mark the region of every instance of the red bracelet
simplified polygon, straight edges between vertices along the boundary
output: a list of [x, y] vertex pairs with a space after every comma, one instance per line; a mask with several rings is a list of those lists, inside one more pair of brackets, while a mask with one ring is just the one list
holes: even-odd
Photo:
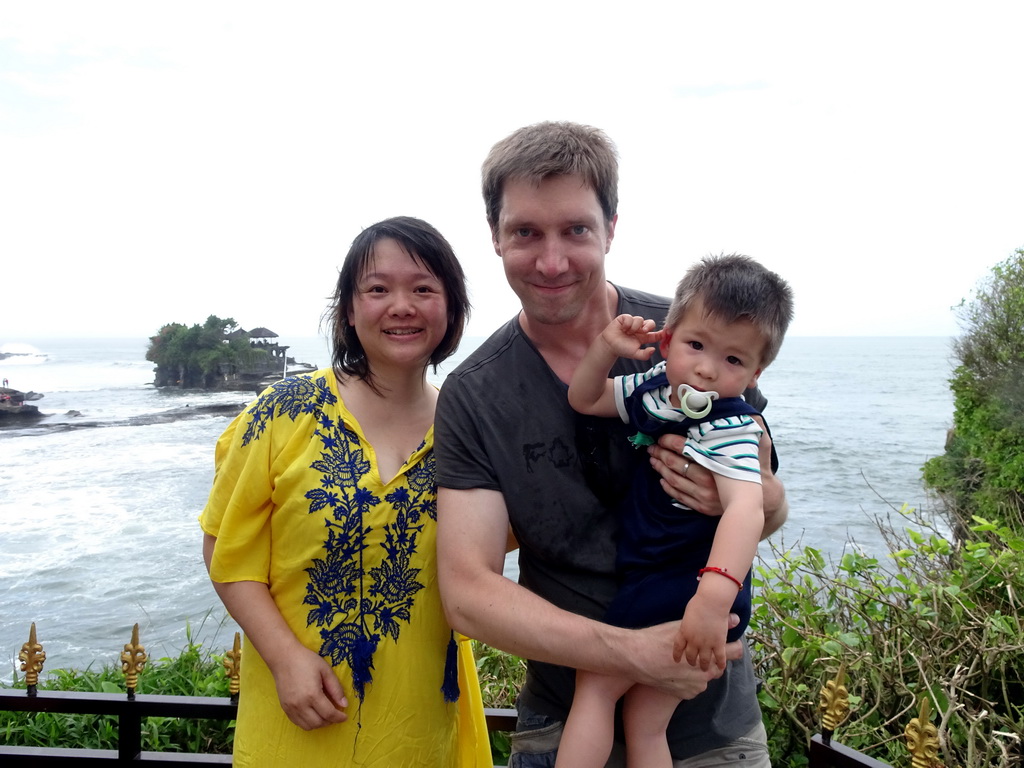
[[698, 570], [698, 582], [703, 575], [708, 572], [716, 573], [725, 577], [734, 582], [739, 590], [743, 590], [743, 583], [738, 579], [726, 571], [728, 569], [710, 566]]

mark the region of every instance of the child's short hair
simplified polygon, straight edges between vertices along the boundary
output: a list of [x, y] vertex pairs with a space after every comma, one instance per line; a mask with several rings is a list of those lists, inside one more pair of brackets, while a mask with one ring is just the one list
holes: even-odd
[[765, 347], [761, 363], [763, 367], [771, 363], [777, 355], [793, 315], [793, 301], [792, 290], [786, 281], [748, 256], [736, 254], [708, 255], [688, 270], [678, 285], [665, 322], [665, 328], [671, 330], [679, 323], [688, 307], [698, 298], [702, 303], [704, 312], [728, 323], [741, 319], [749, 319], [765, 338]]

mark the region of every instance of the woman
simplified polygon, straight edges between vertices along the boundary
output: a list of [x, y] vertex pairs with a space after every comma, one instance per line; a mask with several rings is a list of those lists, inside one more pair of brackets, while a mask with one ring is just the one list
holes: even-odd
[[443, 616], [436, 579], [433, 417], [438, 391], [426, 381], [426, 371], [451, 355], [459, 344], [469, 309], [464, 274], [449, 244], [432, 226], [415, 218], [398, 217], [370, 226], [356, 238], [343, 264], [328, 316], [332, 327], [332, 368], [278, 382], [234, 420], [217, 443], [214, 487], [200, 519], [204, 534], [204, 556], [218, 595], [245, 633], [241, 693], [234, 748], [235, 765], [491, 766], [475, 668], [467, 641], [457, 643]]

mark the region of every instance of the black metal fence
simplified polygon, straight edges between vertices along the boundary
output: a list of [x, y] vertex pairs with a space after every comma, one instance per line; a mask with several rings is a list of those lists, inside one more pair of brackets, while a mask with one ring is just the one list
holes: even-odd
[[[117, 720], [117, 750], [66, 748], [51, 748], [16, 746], [0, 746], [0, 764], [49, 765], [64, 765], [73, 760], [76, 765], [107, 764], [111, 762], [143, 761], [151, 765], [177, 765], [183, 763], [198, 765], [231, 765], [231, 755], [144, 752], [141, 748], [143, 719], [149, 717], [228, 720], [236, 718], [237, 705], [227, 698], [135, 694], [132, 700], [125, 694], [91, 693], [67, 691], [39, 691], [32, 697], [23, 690], [0, 690], [0, 710], [114, 716]], [[7, 763], [16, 757], [18, 762]]]
[[[0, 710], [113, 716], [117, 718], [117, 750], [69, 748], [49, 748], [0, 745], [0, 764], [33, 766], [104, 765], [120, 762], [142, 762], [154, 766], [207, 765], [231, 765], [231, 755], [196, 753], [151, 752], [141, 750], [143, 720], [148, 717], [231, 720], [237, 715], [237, 704], [228, 698], [136, 694], [130, 699], [126, 694], [90, 693], [66, 691], [40, 691], [30, 696], [25, 690], [0, 689]], [[885, 764], [817, 735], [812, 740], [808, 756], [808, 768], [886, 768]], [[489, 731], [511, 731], [515, 729], [516, 710], [488, 708], [485, 712]]]

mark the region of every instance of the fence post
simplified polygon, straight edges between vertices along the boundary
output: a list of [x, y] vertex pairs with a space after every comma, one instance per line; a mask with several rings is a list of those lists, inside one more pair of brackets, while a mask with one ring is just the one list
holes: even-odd
[[118, 757], [120, 761], [134, 761], [140, 758], [142, 749], [141, 738], [141, 717], [133, 713], [118, 714]]
[[939, 744], [937, 727], [930, 720], [930, 710], [928, 694], [924, 694], [921, 698], [919, 717], [911, 719], [904, 731], [909, 751], [912, 755], [912, 768], [933, 768], [941, 765], [938, 758], [938, 750]]
[[[122, 670], [125, 675], [127, 696], [129, 702], [135, 701], [135, 693], [139, 673], [143, 671], [148, 657], [143, 646], [139, 641], [139, 624], [135, 623], [132, 631], [131, 642], [125, 645], [120, 657], [122, 664]], [[126, 712], [118, 716], [118, 752], [120, 760], [136, 760], [140, 757], [142, 748], [141, 739], [141, 716], [133, 712]]]
[[844, 684], [845, 672], [845, 662], [842, 662], [835, 678], [827, 682], [820, 692], [819, 697], [819, 710], [822, 715], [822, 741], [827, 747], [835, 730], [849, 715], [849, 705], [848, 692]]
[[239, 701], [240, 681], [240, 672], [242, 660], [241, 641], [239, 632], [235, 632], [232, 650], [227, 652], [222, 662], [229, 680], [229, 691], [231, 703], [237, 705]]
[[139, 641], [139, 624], [135, 623], [132, 631], [131, 642], [124, 645], [124, 649], [120, 656], [122, 664], [122, 670], [126, 678], [126, 689], [129, 700], [134, 700], [138, 677], [138, 673], [142, 672], [148, 658], [143, 645]]
[[41, 645], [37, 641], [36, 625], [32, 621], [28, 643], [24, 644], [18, 656], [21, 663], [21, 671], [26, 673], [27, 696], [34, 698], [37, 694], [37, 687], [39, 674], [42, 670], [46, 658], [46, 654]]

